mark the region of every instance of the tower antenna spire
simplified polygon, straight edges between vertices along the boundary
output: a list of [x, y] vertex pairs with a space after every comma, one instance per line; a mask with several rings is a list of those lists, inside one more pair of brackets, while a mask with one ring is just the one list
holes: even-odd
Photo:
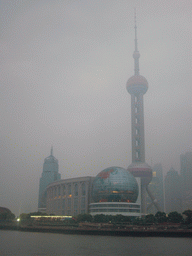
[[135, 24], [135, 28], [134, 26], [135, 30], [135, 51], [138, 51], [137, 38], [137, 29], [136, 16], [136, 8], [134, 8], [134, 14]]
[[51, 156], [53, 156], [53, 146], [51, 146]]
[[133, 54], [134, 62], [134, 67], [135, 75], [139, 75], [139, 60], [140, 54], [138, 50], [138, 45], [137, 40], [138, 42], [137, 37], [137, 30], [136, 15], [136, 7], [134, 10], [134, 15], [135, 27], [134, 25], [135, 31], [135, 50]]

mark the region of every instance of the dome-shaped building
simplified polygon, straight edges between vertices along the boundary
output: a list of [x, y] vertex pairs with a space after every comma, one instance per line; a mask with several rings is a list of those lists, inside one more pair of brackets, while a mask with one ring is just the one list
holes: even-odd
[[119, 167], [109, 167], [100, 172], [95, 178], [93, 182], [92, 189], [92, 198], [93, 202], [90, 205], [89, 209], [91, 215], [100, 214], [109, 214], [114, 215], [119, 214], [133, 216], [140, 216], [140, 198], [139, 191], [140, 191], [138, 183], [136, 179], [130, 172], [123, 168]]
[[137, 182], [135, 178], [131, 173], [124, 169], [119, 167], [111, 167], [102, 171], [98, 174], [94, 180], [93, 184], [92, 193], [92, 197], [95, 202], [131, 202], [135, 203], [137, 199], [138, 195], [138, 186]]

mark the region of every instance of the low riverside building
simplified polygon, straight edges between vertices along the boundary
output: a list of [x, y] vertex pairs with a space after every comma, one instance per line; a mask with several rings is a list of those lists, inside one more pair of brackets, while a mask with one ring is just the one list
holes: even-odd
[[115, 215], [120, 214], [132, 217], [141, 217], [141, 197], [140, 178], [135, 178], [128, 170], [118, 167], [109, 167], [101, 172], [95, 177], [90, 177], [90, 176], [67, 179], [55, 181], [48, 185], [46, 190], [47, 198], [46, 207], [47, 205], [46, 213], [50, 214], [70, 216], [75, 216], [79, 214], [90, 213], [91, 215], [102, 214]]
[[53, 182], [47, 186], [47, 207], [46, 212], [49, 214], [63, 215], [74, 216], [81, 214], [88, 213], [89, 211], [89, 206], [91, 198], [91, 191], [92, 183], [94, 179], [94, 177], [87, 176], [85, 177], [81, 177], [61, 180]]

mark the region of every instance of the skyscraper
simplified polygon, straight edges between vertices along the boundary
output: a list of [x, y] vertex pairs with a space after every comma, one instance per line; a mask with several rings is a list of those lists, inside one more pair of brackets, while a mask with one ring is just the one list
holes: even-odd
[[145, 149], [144, 126], [144, 116], [143, 99], [143, 95], [147, 92], [148, 88], [148, 83], [145, 77], [141, 76], [139, 73], [139, 62], [140, 54], [138, 50], [137, 37], [136, 14], [135, 17], [135, 50], [133, 54], [134, 62], [134, 74], [128, 81], [126, 87], [128, 91], [131, 95], [131, 105], [132, 139], [132, 164], [127, 169], [136, 177], [141, 177], [141, 212], [146, 215], [146, 193], [147, 191], [152, 201], [155, 205], [158, 210], [160, 210], [155, 199], [148, 189], [148, 185], [152, 178], [152, 170], [150, 166], [145, 162]]
[[[152, 169], [153, 171], [153, 176], [151, 181], [149, 184], [149, 188], [157, 200], [160, 208], [162, 212], [163, 211], [164, 213], [164, 189], [163, 174], [162, 165], [160, 164], [155, 164]], [[156, 213], [156, 209], [152, 203], [149, 197], [147, 197], [147, 204], [148, 202], [147, 209], [147, 213], [150, 213], [154, 214]]]
[[46, 203], [47, 195], [46, 188], [48, 185], [49, 184], [54, 181], [62, 179], [61, 178], [61, 176], [58, 171], [58, 161], [53, 155], [53, 147], [51, 147], [51, 154], [44, 160], [42, 176], [41, 175], [39, 186], [39, 194], [38, 207], [38, 211], [45, 212], [46, 210]]
[[182, 183], [183, 193], [182, 199], [182, 204], [183, 210], [191, 209], [192, 207], [192, 152], [188, 152], [186, 153], [181, 155], [180, 158], [181, 171], [180, 171]]
[[178, 172], [171, 168], [167, 173], [167, 174], [165, 177], [165, 207], [166, 213], [169, 213], [175, 211], [182, 213], [182, 195], [181, 180], [179, 175]]

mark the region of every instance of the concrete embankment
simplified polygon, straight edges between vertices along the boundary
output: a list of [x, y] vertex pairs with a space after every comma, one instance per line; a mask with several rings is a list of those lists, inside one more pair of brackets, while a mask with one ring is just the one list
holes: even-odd
[[192, 237], [192, 231], [191, 229], [181, 230], [183, 229], [175, 230], [141, 230], [137, 229], [133, 230], [119, 229], [106, 229], [108, 228], [100, 229], [84, 228], [78, 227], [74, 228], [70, 227], [61, 227], [39, 226], [0, 226], [0, 229], [7, 230], [13, 230], [27, 232], [38, 232], [55, 233], [66, 234], [87, 235], [93, 235], [114, 236], [122, 236], [143, 237]]

